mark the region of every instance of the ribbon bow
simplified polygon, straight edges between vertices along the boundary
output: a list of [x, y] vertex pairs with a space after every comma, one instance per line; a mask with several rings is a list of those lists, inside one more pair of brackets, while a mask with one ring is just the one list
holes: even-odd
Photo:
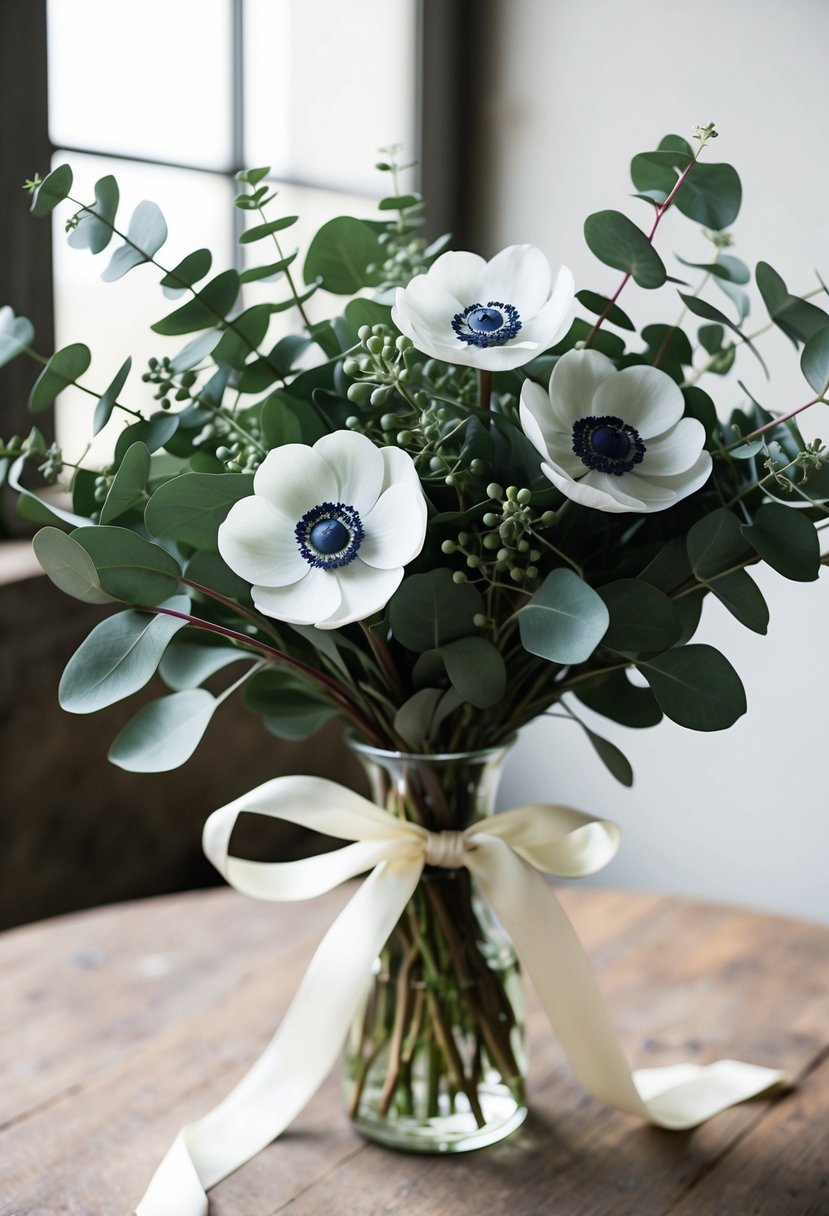
[[[206, 1191], [273, 1141], [302, 1110], [332, 1068], [362, 999], [371, 967], [414, 892], [425, 864], [468, 869], [512, 938], [518, 956], [583, 1087], [601, 1102], [669, 1129], [688, 1129], [735, 1103], [754, 1096], [785, 1080], [782, 1072], [729, 1060], [706, 1066], [687, 1064], [631, 1072], [576, 934], [543, 874], [574, 878], [598, 871], [612, 858], [619, 844], [618, 826], [563, 806], [532, 804], [499, 813], [460, 832], [433, 832], [399, 819], [339, 784], [321, 778], [286, 776], [268, 782], [210, 815], [204, 827], [203, 846], [207, 856], [232, 887], [258, 899], [285, 901], [312, 898], [363, 872], [372, 871], [326, 933], [278, 1030], [260, 1058], [225, 1099], [203, 1118], [184, 1127], [164, 1158], [136, 1212], [138, 1216], [207, 1216]], [[353, 843], [333, 852], [289, 863], [257, 863], [229, 855], [229, 842], [236, 819], [246, 811], [298, 824]]]

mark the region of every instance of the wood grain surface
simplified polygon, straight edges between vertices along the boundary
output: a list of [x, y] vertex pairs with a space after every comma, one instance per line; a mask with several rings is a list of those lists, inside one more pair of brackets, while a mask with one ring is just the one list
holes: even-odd
[[[534, 998], [529, 993], [530, 1116], [521, 1131], [500, 1145], [450, 1158], [408, 1156], [365, 1143], [342, 1114], [337, 1077], [332, 1075], [286, 1135], [211, 1191], [211, 1216], [394, 1216], [542, 1216], [829, 1216], [829, 929], [742, 910], [657, 896], [566, 888], [559, 892], [594, 966], [633, 1066], [732, 1057], [786, 1069], [795, 1083], [774, 1098], [747, 1102], [687, 1134], [661, 1131], [601, 1106], [581, 1090]], [[262, 1050], [286, 1008], [315, 945], [348, 895], [347, 890], [293, 907], [259, 904], [223, 888], [112, 906], [14, 929], [0, 936], [0, 1216], [128, 1216], [179, 1127], [219, 1101]]]

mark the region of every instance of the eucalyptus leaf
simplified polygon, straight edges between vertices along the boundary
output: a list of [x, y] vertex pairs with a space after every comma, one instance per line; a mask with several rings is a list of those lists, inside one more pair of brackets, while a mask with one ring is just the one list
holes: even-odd
[[572, 691], [579, 701], [593, 711], [630, 728], [642, 729], [657, 725], [662, 719], [663, 715], [649, 687], [641, 687], [632, 683], [624, 670], [617, 670], [604, 674], [599, 672], [592, 680], [580, 682]]
[[242, 700], [248, 708], [262, 717], [269, 731], [278, 737], [288, 741], [299, 741], [310, 737], [337, 715], [339, 711], [304, 685], [300, 684], [292, 674], [276, 667], [269, 667], [254, 674], [245, 684]]
[[[145, 686], [154, 674], [170, 640], [187, 622], [177, 617], [127, 610], [113, 615], [96, 625], [69, 661], [62, 675], [59, 686], [59, 701], [62, 708], [69, 712], [82, 714], [91, 713], [122, 700]], [[190, 600], [184, 595], [167, 600], [165, 606], [177, 611], [187, 612]]]
[[130, 372], [132, 364], [132, 359], [129, 355], [120, 368], [113, 380], [99, 399], [95, 409], [93, 425], [93, 434], [97, 435], [109, 421], [115, 407], [117, 399], [125, 384]]
[[454, 583], [451, 570], [439, 568], [424, 574], [416, 574], [404, 578], [388, 605], [390, 627], [393, 637], [408, 649], [418, 652], [440, 647], [446, 643], [475, 632], [474, 616], [483, 610], [483, 600], [477, 589], [468, 583]]
[[674, 722], [689, 729], [704, 731], [727, 729], [746, 711], [745, 691], [738, 675], [726, 658], [711, 645], [695, 643], [678, 647], [652, 659], [639, 661], [636, 666], [648, 682], [661, 709]]
[[72, 187], [73, 179], [73, 174], [69, 164], [63, 164], [56, 168], [46, 176], [34, 192], [31, 208], [32, 214], [40, 217], [48, 214], [61, 202], [67, 198]]
[[6, 305], [0, 307], [0, 367], [14, 359], [30, 345], [34, 338], [35, 331], [31, 321], [24, 317], [15, 315], [10, 306]]
[[115, 475], [101, 509], [99, 523], [110, 524], [127, 511], [144, 502], [147, 497], [146, 488], [150, 470], [150, 452], [142, 442], [136, 442], [128, 448]]
[[620, 212], [608, 210], [589, 215], [584, 225], [584, 235], [589, 248], [600, 261], [614, 268], [630, 273], [639, 286], [651, 289], [659, 287], [665, 282], [666, 272], [662, 261], [645, 234], [626, 216]]
[[51, 581], [64, 592], [84, 602], [96, 604], [113, 602], [112, 597], [105, 592], [100, 585], [94, 563], [84, 548], [64, 532], [57, 528], [49, 526], [42, 529], [33, 538], [32, 545], [37, 560]]
[[210, 271], [212, 264], [212, 252], [206, 248], [201, 248], [189, 254], [172, 269], [163, 276], [160, 282], [165, 295], [169, 298], [175, 298], [205, 277]]
[[305, 281], [319, 280], [324, 289], [333, 293], [350, 295], [377, 281], [377, 275], [369, 273], [369, 266], [383, 262], [383, 252], [376, 232], [364, 222], [350, 217], [338, 217], [323, 225], [311, 241], [303, 269]]
[[190, 370], [198, 365], [205, 358], [210, 355], [223, 336], [223, 331], [219, 329], [210, 329], [190, 340], [171, 361], [170, 365], [171, 371], [177, 374]]
[[153, 202], [145, 200], [139, 203], [130, 220], [125, 243], [116, 249], [106, 269], [101, 276], [104, 282], [112, 282], [118, 280], [132, 268], [152, 259], [167, 239], [167, 226], [159, 207]]
[[591, 312], [599, 316], [606, 312], [606, 320], [620, 328], [632, 331], [636, 328], [631, 320], [618, 305], [612, 303], [608, 298], [590, 290], [584, 289], [576, 293], [576, 299]]
[[819, 307], [790, 293], [782, 277], [767, 263], [760, 261], [756, 267], [755, 274], [757, 285], [771, 319], [796, 345], [806, 341], [829, 324], [829, 315]]
[[239, 274], [234, 270], [226, 270], [212, 279], [190, 300], [173, 312], [149, 326], [154, 333], [167, 336], [176, 336], [214, 327], [218, 323], [223, 322], [234, 306], [239, 292]]
[[88, 552], [96, 568], [102, 588], [117, 599], [145, 606], [154, 606], [173, 595], [178, 588], [181, 572], [176, 560], [163, 549], [128, 529], [115, 526], [97, 525], [78, 529], [71, 535]]
[[114, 224], [119, 203], [119, 188], [114, 176], [108, 175], [95, 182], [95, 202], [91, 208], [82, 208], [78, 214], [77, 222], [67, 238], [69, 245], [75, 248], [86, 248], [93, 254], [97, 254], [107, 247], [114, 233]]
[[766, 364], [755, 345], [726, 314], [706, 301], [691, 295], [680, 292], [680, 297], [687, 308], [696, 315], [706, 320], [722, 325], [736, 333], [749, 348], [758, 360], [768, 376], [768, 369]]
[[[9, 466], [7, 475], [8, 485], [21, 496], [18, 505], [18, 511], [25, 518], [31, 518], [39, 522], [53, 523], [60, 521], [76, 527], [88, 524], [89, 520], [73, 512], [67, 510], [50, 501], [47, 501], [23, 485], [21, 480], [27, 461], [27, 456], [21, 456]], [[26, 512], [25, 503], [30, 503], [34, 511]]]
[[90, 366], [91, 352], [87, 346], [81, 343], [73, 343], [55, 352], [41, 372], [30, 393], [28, 405], [32, 412], [39, 412], [51, 406], [60, 392], [77, 381]]
[[743, 625], [754, 632], [763, 635], [767, 634], [769, 619], [769, 609], [760, 589], [747, 571], [739, 570], [718, 578], [711, 583], [711, 591], [734, 617]]
[[108, 758], [115, 765], [129, 772], [160, 772], [169, 771], [184, 764], [196, 750], [219, 703], [210, 693], [202, 689], [190, 689], [157, 699], [142, 707], [118, 734], [109, 749]]
[[811, 387], [819, 396], [824, 397], [829, 389], [829, 322], [827, 326], [816, 331], [806, 342], [801, 353], [800, 365], [804, 376]]
[[743, 535], [739, 519], [727, 508], [718, 508], [700, 519], [689, 529], [686, 542], [688, 557], [694, 574], [699, 581], [706, 582], [741, 562], [752, 552]]
[[216, 550], [218, 529], [234, 503], [253, 493], [253, 475], [237, 473], [210, 474], [196, 473], [185, 473], [164, 483], [154, 492], [145, 509], [145, 524], [150, 534], [160, 539], [172, 539], [185, 542], [201, 549]]
[[742, 186], [736, 170], [730, 164], [699, 161], [691, 169], [677, 193], [674, 204], [681, 213], [706, 228], [715, 231], [720, 231], [730, 226], [738, 216], [742, 200]]
[[299, 217], [294, 215], [281, 217], [273, 220], [264, 222], [246, 229], [239, 238], [241, 244], [250, 244], [292, 227], [297, 221]]
[[418, 679], [418, 671], [425, 671], [427, 667], [436, 674], [444, 670], [450, 682], [464, 700], [478, 708], [486, 708], [498, 703], [506, 692], [507, 674], [502, 654], [488, 641], [480, 637], [464, 637], [448, 643], [438, 649], [426, 651], [420, 656], [413, 673]]
[[629, 761], [622, 751], [610, 741], [594, 732], [570, 710], [570, 717], [584, 732], [599, 758], [614, 778], [627, 788], [632, 787], [634, 779], [633, 771]]
[[141, 442], [152, 454], [162, 447], [171, 439], [178, 429], [180, 416], [172, 413], [160, 412], [149, 419], [143, 419], [124, 428], [119, 434], [116, 442], [113, 459], [116, 464], [122, 461], [128, 449], [137, 442]]
[[538, 656], [560, 664], [580, 663], [589, 658], [604, 636], [610, 621], [608, 609], [599, 594], [574, 572], [565, 568], [559, 568], [550, 573], [529, 602], [520, 610], [518, 617], [521, 640], [525, 650]]
[[821, 563], [819, 537], [812, 522], [796, 510], [778, 503], [768, 503], [760, 507], [755, 516], [753, 525], [742, 525], [742, 533], [752, 548], [764, 561], [785, 578], [794, 581], [813, 581], [818, 578]]
[[163, 681], [173, 692], [198, 687], [212, 675], [228, 666], [241, 661], [250, 663], [255, 661], [255, 656], [242, 650], [224, 645], [211, 645], [187, 641], [183, 638], [174, 638], [165, 652], [158, 670]]
[[602, 640], [604, 645], [623, 654], [659, 653], [673, 646], [681, 636], [681, 623], [675, 607], [668, 596], [646, 581], [634, 578], [617, 580], [599, 588], [598, 592], [608, 609], [610, 623]]

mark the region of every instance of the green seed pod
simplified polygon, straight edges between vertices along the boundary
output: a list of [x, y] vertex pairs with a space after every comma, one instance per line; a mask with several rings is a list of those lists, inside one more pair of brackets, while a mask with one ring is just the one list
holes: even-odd
[[556, 517], [555, 511], [547, 510], [542, 515], [539, 522], [545, 527], [550, 527], [555, 523]]
[[480, 565], [480, 559], [477, 555], [473, 554], [469, 554], [466, 558], [466, 563], [469, 568], [473, 569], [477, 569]]
[[531, 580], [537, 579], [539, 572], [536, 566], [531, 565], [526, 568], [526, 577]]
[[358, 382], [350, 385], [347, 391], [347, 399], [357, 404], [364, 403], [369, 399], [376, 386], [370, 383], [362, 382]]
[[503, 501], [504, 495], [504, 489], [497, 483], [492, 482], [486, 488], [486, 494], [491, 499], [499, 502]]
[[517, 498], [518, 503], [525, 506], [531, 503], [532, 499], [532, 492], [527, 488], [518, 489]]
[[500, 537], [494, 532], [484, 536], [482, 540], [483, 547], [488, 550], [492, 550], [498, 548], [500, 545]]
[[359, 374], [361, 370], [361, 365], [356, 359], [350, 358], [343, 361], [343, 370], [345, 375], [353, 378]]
[[508, 500], [512, 502], [516, 501], [519, 492], [517, 487], [513, 486], [509, 486], [506, 490], [506, 496]]
[[385, 405], [389, 397], [391, 389], [387, 386], [380, 386], [373, 389], [370, 395], [370, 401], [373, 406], [378, 407]]
[[380, 419], [380, 424], [383, 429], [387, 431], [393, 430], [398, 425], [398, 415], [390, 412], [383, 415]]
[[454, 583], [459, 584], [465, 583], [467, 580], [467, 575], [462, 571], [455, 571], [452, 576]]
[[404, 447], [408, 445], [412, 442], [413, 436], [412, 431], [404, 429], [397, 433], [396, 441], [399, 446]]
[[512, 581], [518, 583], [522, 582], [524, 578], [524, 571], [518, 568], [514, 567], [509, 572]]
[[450, 539], [442, 541], [441, 548], [441, 552], [446, 555], [453, 555], [457, 550], [457, 546], [455, 542]]
[[483, 613], [476, 613], [473, 617], [473, 624], [479, 628], [484, 628], [488, 623], [488, 617]]
[[360, 341], [364, 343], [371, 337], [372, 333], [371, 327], [367, 325], [361, 325], [358, 330], [358, 337]]

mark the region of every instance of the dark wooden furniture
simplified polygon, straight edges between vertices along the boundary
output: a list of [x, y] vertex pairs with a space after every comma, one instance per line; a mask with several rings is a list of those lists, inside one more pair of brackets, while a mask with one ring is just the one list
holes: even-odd
[[[515, 1137], [489, 1149], [448, 1159], [402, 1155], [365, 1143], [353, 1131], [341, 1111], [337, 1078], [332, 1076], [286, 1135], [211, 1192], [211, 1216], [393, 1216], [452, 1216], [459, 1212], [485, 1216], [822, 1216], [829, 1207], [829, 929], [775, 917], [672, 898], [567, 887], [561, 894], [597, 971], [630, 1058], [639, 1066], [731, 1056], [787, 1069], [796, 1083], [781, 1095], [736, 1107], [689, 1134], [660, 1131], [597, 1105], [574, 1081], [557, 1042], [530, 997], [531, 1116]], [[222, 889], [112, 905], [11, 930], [0, 938], [0, 1064], [0, 1216], [127, 1216], [179, 1127], [220, 1100], [263, 1047], [292, 995], [314, 946], [348, 892], [293, 906], [262, 905]]]

